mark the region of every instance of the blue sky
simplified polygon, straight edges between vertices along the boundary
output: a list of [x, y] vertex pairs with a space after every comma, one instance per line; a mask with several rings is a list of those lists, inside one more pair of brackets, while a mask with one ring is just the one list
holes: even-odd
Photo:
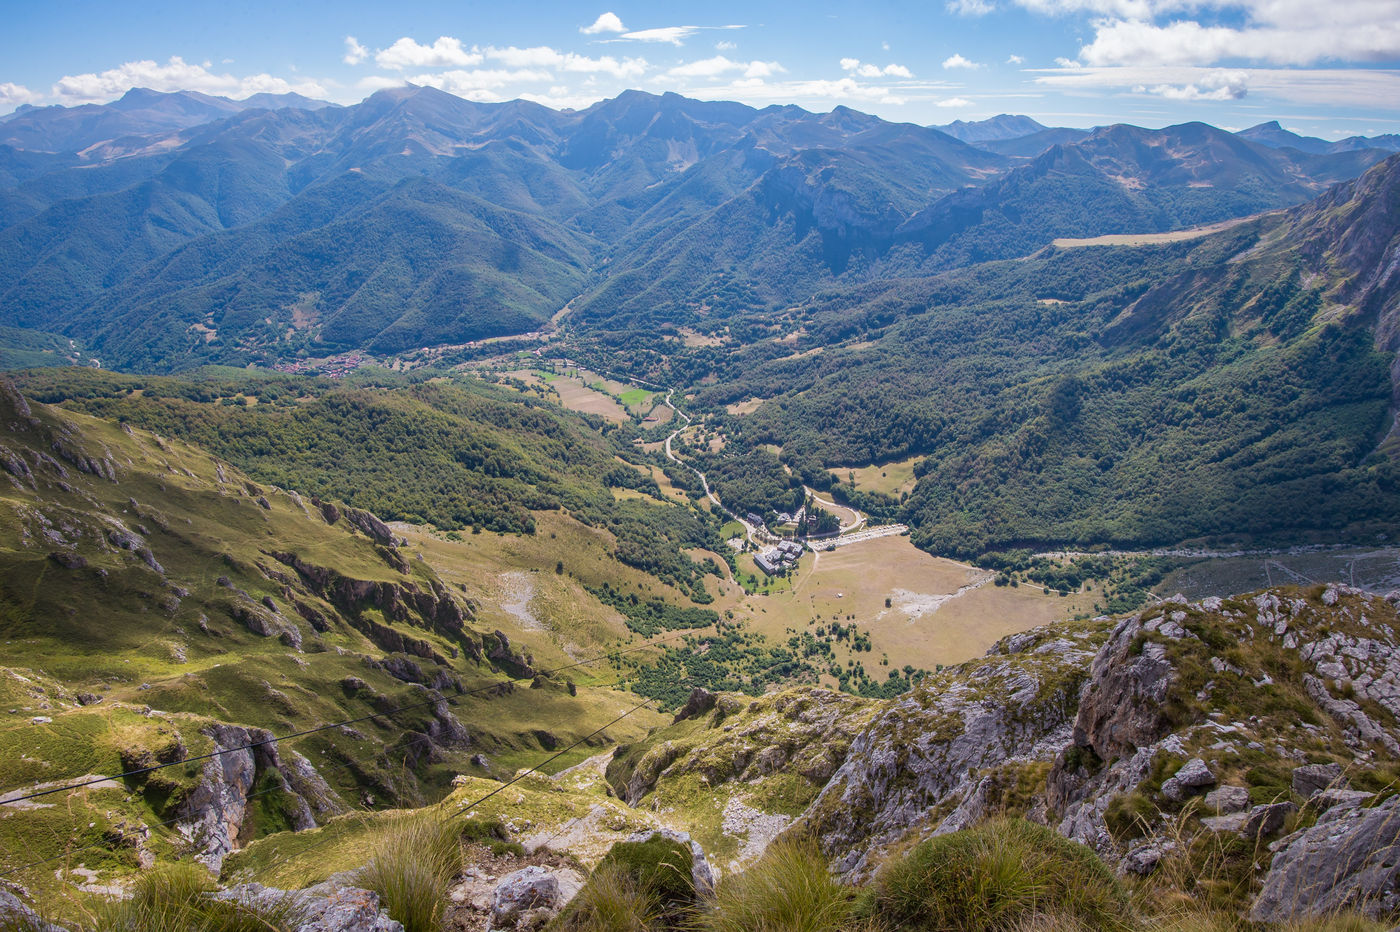
[[551, 106], [579, 108], [629, 88], [762, 105], [791, 102], [818, 112], [842, 104], [890, 119], [930, 124], [1022, 112], [1051, 125], [1089, 126], [1122, 121], [1153, 127], [1194, 119], [1237, 130], [1273, 118], [1296, 131], [1328, 138], [1400, 131], [1400, 0], [950, 0], [875, 2], [538, 3], [418, 2], [413, 3], [125, 2], [60, 2], [13, 7], [0, 42], [0, 114], [26, 103], [71, 105], [112, 100], [132, 86], [197, 90], [239, 98], [260, 91], [294, 90], [343, 103], [355, 102], [380, 88], [408, 82], [434, 85], [477, 101], [529, 98]]

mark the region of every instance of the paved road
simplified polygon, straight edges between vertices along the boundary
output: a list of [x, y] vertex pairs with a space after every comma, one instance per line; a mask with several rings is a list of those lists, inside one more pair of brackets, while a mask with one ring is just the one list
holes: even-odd
[[692, 426], [692, 419], [672, 403], [673, 389], [668, 391], [663, 403], [672, 409], [677, 417], [684, 419], [685, 425], [677, 429], [667, 436], [664, 447], [665, 454], [668, 459], [688, 469], [700, 479], [705, 493], [711, 503], [729, 517], [744, 526], [746, 537], [755, 548], [773, 540], [765, 529], [755, 527], [746, 519], [729, 510], [712, 490], [705, 475], [676, 456], [672, 448], [672, 443], [675, 437]]
[[[688, 469], [701, 480], [704, 491], [711, 503], [727, 516], [741, 524], [750, 543], [756, 548], [777, 543], [779, 539], [767, 532], [766, 528], [756, 527], [746, 519], [729, 510], [711, 488], [705, 475], [679, 458], [673, 450], [673, 440], [693, 425], [691, 418], [672, 403], [674, 388], [667, 392], [663, 403], [673, 411], [676, 417], [685, 421], [684, 425], [671, 432], [665, 439], [664, 452], [669, 460]], [[813, 489], [804, 486], [806, 492], [819, 505], [857, 515], [852, 523], [840, 525], [840, 536], [807, 543], [813, 550], [831, 545], [840, 546], [907, 532], [905, 525], [883, 525], [860, 530], [866, 524], [867, 516], [857, 510], [819, 497]]]
[[859, 529], [866, 522], [866, 516], [856, 509], [820, 498], [812, 488], [804, 486], [805, 491], [816, 504], [830, 508], [835, 513], [841, 511], [846, 511], [856, 515], [856, 520], [850, 524], [841, 524], [839, 531], [843, 535]]

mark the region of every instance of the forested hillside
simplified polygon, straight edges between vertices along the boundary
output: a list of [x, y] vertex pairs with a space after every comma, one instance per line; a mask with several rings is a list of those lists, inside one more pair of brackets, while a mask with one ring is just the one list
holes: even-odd
[[[193, 95], [133, 93], [104, 107], [32, 109], [7, 120], [0, 165], [0, 324], [81, 339], [107, 365], [162, 372], [211, 362], [264, 365], [357, 350], [384, 356], [540, 330], [567, 305], [577, 325], [613, 332], [635, 326], [695, 324], [756, 310], [785, 308], [829, 287], [923, 275], [988, 259], [1027, 255], [1059, 236], [1152, 232], [1237, 217], [1302, 201], [1336, 180], [1354, 177], [1386, 153], [1373, 147], [1312, 154], [1260, 145], [1197, 123], [1155, 131], [1115, 125], [1080, 138], [1056, 136], [1042, 155], [1033, 142], [1009, 157], [930, 128], [891, 123], [843, 108], [819, 116], [794, 107], [751, 107], [630, 91], [580, 112], [558, 112], [529, 103], [477, 104], [428, 87], [381, 91], [354, 107], [316, 109], [298, 98], [235, 103]], [[994, 133], [997, 146], [1045, 133], [1023, 124], [1030, 134]]]

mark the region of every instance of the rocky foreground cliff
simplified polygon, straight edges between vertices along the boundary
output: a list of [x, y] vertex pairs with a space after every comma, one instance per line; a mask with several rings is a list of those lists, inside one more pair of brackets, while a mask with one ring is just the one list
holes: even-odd
[[1400, 593], [1387, 597], [1339, 586], [1267, 590], [1231, 599], [1167, 600], [1128, 617], [1053, 625], [1004, 639], [983, 658], [933, 674], [899, 700], [867, 700], [815, 687], [796, 687], [755, 698], [697, 691], [667, 726], [552, 777], [532, 773], [505, 784], [485, 777], [463, 776], [442, 806], [429, 810], [331, 818], [322, 829], [264, 837], [223, 859], [224, 882], [248, 881], [227, 895], [258, 898], [317, 882], [302, 898], [324, 912], [353, 899], [365, 924], [310, 928], [393, 928], [356, 874], [386, 826], [437, 813], [458, 819], [485, 839], [444, 895], [452, 929], [538, 929], [566, 905], [597, 865], [617, 856], [617, 842], [680, 844], [701, 888], [741, 875], [776, 841], [799, 840], [816, 847], [842, 882], [864, 886], [923, 839], [948, 835], [1007, 816], [1025, 818], [1093, 850], [1129, 887], [1168, 888], [1206, 906], [1273, 923], [1347, 910], [1390, 919], [1400, 907], [1400, 819], [1394, 819], [1400, 775]]
[[696, 696], [678, 723], [619, 753], [608, 773], [615, 790], [634, 806], [672, 813], [692, 831], [739, 855], [729, 865], [740, 869], [768, 840], [782, 834], [814, 837], [842, 878], [868, 880], [886, 857], [925, 837], [955, 832], [996, 814], [1022, 814], [1090, 847], [1124, 876], [1188, 878], [1185, 891], [1206, 901], [1248, 908], [1259, 921], [1354, 907], [1376, 916], [1400, 906], [1400, 825], [1391, 817], [1400, 765], [1400, 658], [1396, 601], [1356, 589], [1321, 587], [1265, 591], [1232, 599], [1168, 600], [1129, 617], [1047, 627], [1005, 639], [979, 660], [941, 671], [900, 699], [875, 703], [805, 687], [753, 700]]

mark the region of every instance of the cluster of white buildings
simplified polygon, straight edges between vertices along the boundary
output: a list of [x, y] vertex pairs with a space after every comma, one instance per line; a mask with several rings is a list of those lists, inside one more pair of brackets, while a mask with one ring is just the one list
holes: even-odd
[[755, 564], [768, 575], [780, 575], [796, 564], [804, 549], [802, 545], [794, 541], [788, 540], [782, 542], [775, 548], [755, 557]]

